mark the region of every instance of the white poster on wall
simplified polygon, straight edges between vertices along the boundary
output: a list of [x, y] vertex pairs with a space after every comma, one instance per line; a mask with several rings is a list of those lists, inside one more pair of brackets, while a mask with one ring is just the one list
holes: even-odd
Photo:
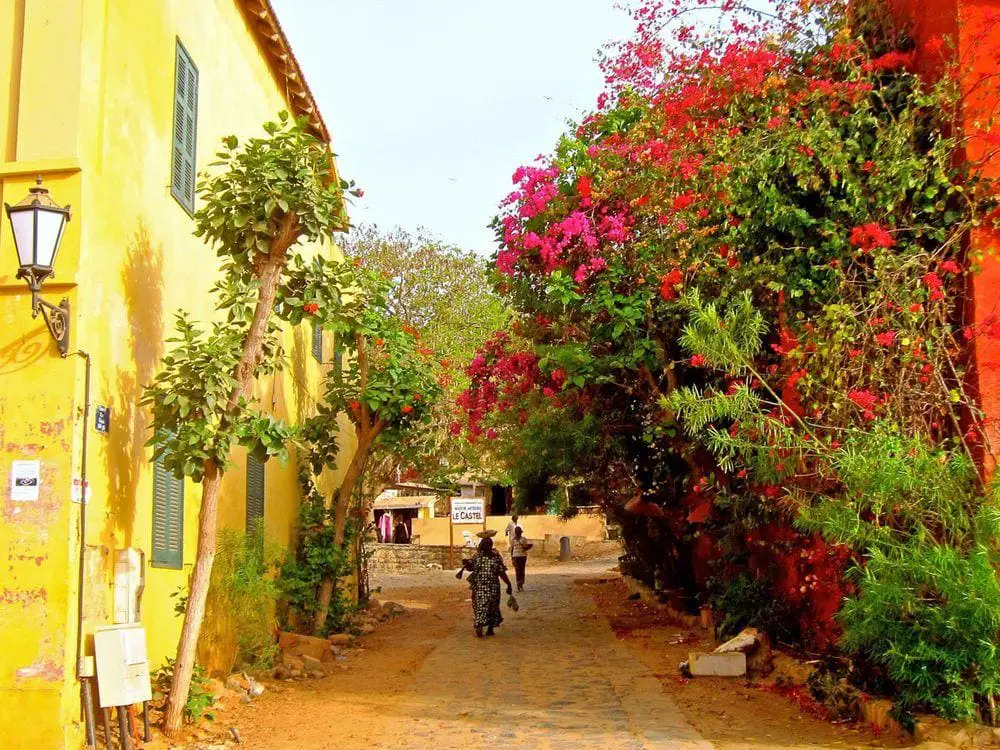
[[30, 502], [39, 500], [40, 482], [40, 461], [21, 460], [12, 462], [11, 471], [11, 500], [18, 502]]
[[451, 518], [453, 524], [485, 524], [484, 501], [482, 498], [452, 498], [451, 505]]

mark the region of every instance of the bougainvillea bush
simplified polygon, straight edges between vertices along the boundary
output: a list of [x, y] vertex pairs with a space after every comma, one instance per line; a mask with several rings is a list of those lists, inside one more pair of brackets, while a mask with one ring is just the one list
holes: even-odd
[[981, 416], [966, 388], [969, 341], [998, 333], [993, 325], [967, 326], [963, 294], [978, 259], [967, 254], [965, 240], [973, 228], [993, 221], [996, 190], [962, 157], [966, 143], [954, 125], [960, 97], [942, 44], [938, 79], [920, 78], [912, 43], [878, 3], [829, 0], [755, 4], [757, 11], [730, 1], [674, 0], [635, 7], [636, 37], [604, 51], [607, 86], [595, 110], [562, 137], [552, 154], [514, 172], [515, 187], [497, 217], [496, 281], [519, 315], [514, 334], [491, 339], [468, 368], [472, 385], [460, 401], [471, 438], [515, 441], [524, 400], [539, 398], [577, 420], [599, 418], [604, 434], [591, 481], [624, 524], [630, 554], [646, 559], [656, 578], [696, 596], [726, 590], [727, 581], [763, 583], [780, 601], [786, 628], [809, 648], [844, 648], [890, 674], [903, 708], [929, 706], [951, 717], [989, 717], [996, 686], [998, 620], [984, 603], [994, 602], [992, 495], [977, 467], [991, 451]]

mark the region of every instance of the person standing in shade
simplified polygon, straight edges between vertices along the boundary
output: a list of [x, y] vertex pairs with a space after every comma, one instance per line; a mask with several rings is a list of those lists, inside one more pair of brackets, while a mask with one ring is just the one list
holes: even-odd
[[515, 572], [517, 591], [522, 592], [524, 587], [527, 557], [527, 551], [534, 546], [523, 537], [523, 531], [520, 526], [516, 526], [511, 544], [511, 557]]
[[514, 533], [519, 517], [516, 513], [512, 515], [510, 523], [507, 526], [505, 532], [506, 541], [507, 541], [509, 545], [513, 542], [514, 537]]
[[393, 532], [392, 540], [394, 544], [408, 544], [410, 540], [410, 534], [404, 519], [400, 517]]

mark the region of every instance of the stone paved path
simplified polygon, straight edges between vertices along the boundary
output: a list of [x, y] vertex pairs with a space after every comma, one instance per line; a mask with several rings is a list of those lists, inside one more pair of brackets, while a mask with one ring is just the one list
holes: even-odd
[[592, 599], [574, 580], [604, 576], [611, 561], [529, 569], [528, 589], [519, 595], [520, 611], [512, 614], [504, 605], [505, 622], [495, 638], [474, 638], [467, 584], [456, 581], [451, 573], [429, 571], [419, 577], [403, 576], [375, 581], [383, 587], [382, 599], [401, 601], [412, 608], [410, 615], [394, 620], [365, 640], [367, 649], [350, 658], [343, 671], [319, 682], [286, 683], [251, 706], [240, 706], [230, 720], [238, 726], [245, 745], [262, 750], [329, 748], [531, 748], [536, 750], [589, 748], [613, 750], [711, 750], [712, 745], [699, 737], [653, 675], [620, 644]]
[[[494, 638], [478, 640], [472, 635], [470, 621], [463, 622], [431, 651], [414, 677], [410, 733], [416, 747], [471, 747], [604, 748], [611, 750], [640, 750], [658, 748], [697, 750], [710, 747], [686, 721], [654, 677], [637, 664], [617, 641], [606, 620], [597, 613], [594, 603], [573, 581], [606, 570], [607, 563], [571, 568], [557, 567], [533, 571], [526, 590], [518, 595], [521, 611], [512, 613], [504, 607], [505, 622]], [[437, 702], [427, 711], [426, 697], [437, 696]]]

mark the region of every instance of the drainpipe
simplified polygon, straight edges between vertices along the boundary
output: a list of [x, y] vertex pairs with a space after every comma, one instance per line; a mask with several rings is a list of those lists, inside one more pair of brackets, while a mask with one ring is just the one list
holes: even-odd
[[80, 684], [84, 714], [87, 746], [92, 748], [96, 747], [94, 709], [90, 682], [92, 675], [83, 654], [84, 628], [84, 597], [87, 505], [88, 501], [87, 466], [87, 447], [89, 427], [91, 370], [91, 358], [89, 353], [79, 350], [75, 353], [85, 359], [85, 398], [83, 414], [83, 432], [81, 450], [81, 498], [80, 521], [80, 544], [78, 566], [78, 597], [77, 620], [76, 673]]

